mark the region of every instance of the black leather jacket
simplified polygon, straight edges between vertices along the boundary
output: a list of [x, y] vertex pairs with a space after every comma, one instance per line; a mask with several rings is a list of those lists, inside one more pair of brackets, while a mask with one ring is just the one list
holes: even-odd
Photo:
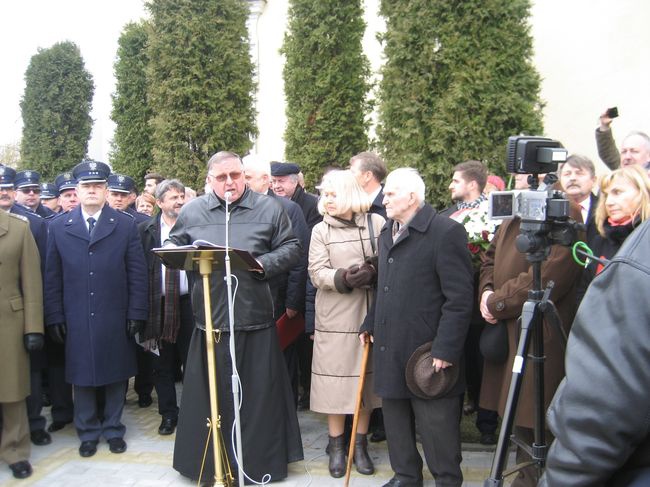
[[[244, 270], [232, 270], [237, 279], [233, 283], [233, 289], [237, 286], [234, 308], [235, 329], [249, 331], [274, 326], [272, 295], [267, 280], [281, 273], [285, 273], [300, 260], [302, 251], [298, 240], [293, 234], [289, 218], [279, 202], [268, 196], [257, 194], [247, 188], [241, 198], [230, 206], [230, 247], [247, 250], [262, 264], [264, 271], [263, 276]], [[170, 234], [169, 240], [177, 245], [188, 245], [199, 239], [205, 240], [221, 246], [225, 246], [225, 205], [212, 192], [191, 201], [182, 208], [177, 221]], [[217, 270], [211, 276], [211, 298], [213, 325], [215, 329], [228, 330], [228, 310], [224, 270]], [[192, 300], [196, 325], [200, 328], [205, 329], [202, 279], [198, 273], [193, 273]]]
[[566, 377], [558, 388], [547, 414], [549, 426], [556, 438], [549, 451], [545, 475], [540, 482], [539, 486], [616, 486], [629, 485], [632, 478], [650, 467], [650, 371], [648, 364], [650, 353], [650, 301], [647, 296], [650, 289], [650, 221], [647, 221], [627, 238], [617, 254], [599, 275], [595, 277], [585, 295], [572, 326], [566, 354]]

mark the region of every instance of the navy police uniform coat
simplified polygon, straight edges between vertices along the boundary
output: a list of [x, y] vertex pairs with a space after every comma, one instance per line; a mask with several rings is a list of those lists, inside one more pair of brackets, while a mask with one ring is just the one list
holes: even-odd
[[46, 326], [66, 322], [66, 381], [77, 386], [99, 386], [126, 380], [137, 372], [134, 340], [126, 336], [126, 319], [147, 320], [147, 272], [141, 243], [135, 220], [129, 215], [105, 205], [90, 237], [79, 206], [65, 215], [50, 222], [46, 268], [45, 313]]

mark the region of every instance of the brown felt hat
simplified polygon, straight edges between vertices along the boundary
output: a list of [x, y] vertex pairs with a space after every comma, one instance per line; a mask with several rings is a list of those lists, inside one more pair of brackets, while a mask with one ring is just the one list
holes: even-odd
[[459, 372], [459, 368], [455, 366], [450, 366], [435, 373], [432, 363], [433, 359], [431, 355], [431, 350], [432, 342], [427, 342], [416, 349], [408, 360], [405, 373], [406, 382], [409, 389], [415, 396], [425, 399], [432, 399], [441, 397], [448, 393], [458, 381]]

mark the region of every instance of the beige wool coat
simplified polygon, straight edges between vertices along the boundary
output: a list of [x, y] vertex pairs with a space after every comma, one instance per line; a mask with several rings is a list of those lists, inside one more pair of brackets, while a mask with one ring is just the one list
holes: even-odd
[[29, 356], [23, 345], [23, 335], [30, 333], [43, 333], [43, 306], [42, 285], [39, 253], [27, 221], [22, 217], [0, 210], [0, 402], [16, 402], [24, 399], [30, 394], [30, 369]]
[[[309, 254], [309, 274], [313, 284], [317, 289], [315, 305], [315, 326], [310, 399], [310, 406], [313, 411], [329, 414], [350, 414], [354, 412], [363, 349], [358, 338], [358, 330], [366, 315], [373, 297], [373, 290], [356, 288], [347, 293], [340, 293], [335, 286], [334, 277], [338, 269], [345, 269], [354, 264], [362, 264], [366, 258], [373, 255], [367, 214], [356, 214], [354, 218], [354, 224], [345, 223], [328, 215], [313, 228]], [[372, 358], [367, 367], [362, 407], [369, 410], [381, 406], [380, 400], [373, 392]], [[376, 240], [385, 220], [377, 214], [370, 214], [375, 239], [374, 248], [376, 248]]]

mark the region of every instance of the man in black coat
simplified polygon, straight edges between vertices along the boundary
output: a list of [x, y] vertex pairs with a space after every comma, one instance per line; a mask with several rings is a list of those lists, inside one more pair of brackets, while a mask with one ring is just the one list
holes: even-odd
[[277, 196], [288, 198], [298, 204], [302, 210], [310, 232], [316, 224], [322, 221], [322, 216], [318, 211], [317, 207], [318, 203], [318, 198], [314, 195], [306, 192], [299, 184], [298, 174], [300, 173], [300, 167], [294, 163], [271, 162], [272, 189]]
[[650, 302], [647, 297], [650, 284], [650, 222], [646, 221], [629, 236], [614, 258], [592, 282], [583, 299], [572, 326], [566, 350], [565, 367], [566, 375], [557, 390], [547, 413], [548, 424], [555, 437], [548, 454], [545, 473], [538, 485], [542, 487], [587, 486], [650, 486], [650, 444], [647, 408], [650, 403], [650, 374], [648, 370], [648, 345], [650, 341]]
[[[205, 195], [192, 200], [183, 207], [171, 232], [168, 244], [187, 245], [198, 240], [206, 240], [222, 247], [226, 244], [226, 223], [229, 229], [228, 246], [249, 251], [257, 260], [262, 268], [257, 270], [233, 269], [237, 290], [233, 300], [235, 357], [241, 380], [241, 424], [243, 464], [249, 477], [257, 481], [268, 474], [273, 482], [288, 476], [288, 462], [302, 460], [303, 454], [297, 417], [285, 364], [280, 351], [273, 313], [273, 304], [268, 280], [287, 271], [301, 259], [301, 245], [292, 232], [290, 221], [280, 203], [271, 198], [256, 193], [246, 187], [241, 159], [235, 153], [222, 151], [212, 156], [208, 162], [207, 179], [211, 188]], [[192, 285], [192, 297], [196, 326], [190, 343], [172, 465], [183, 475], [206, 482], [214, 479], [215, 468], [210, 445], [204, 466], [201, 461], [207, 437], [205, 418], [210, 415], [207, 372], [206, 367], [205, 311], [203, 305], [203, 280], [195, 279]], [[233, 366], [227, 338], [223, 338], [214, 345], [221, 424], [227, 454], [234, 471], [237, 467], [230, 437], [234, 420], [233, 399], [231, 384]], [[211, 319], [219, 333], [229, 334], [229, 313], [226, 284], [221, 270], [211, 275], [210, 286], [212, 313]]]
[[385, 219], [387, 218], [386, 211], [382, 201], [384, 197], [382, 183], [387, 174], [387, 168], [385, 163], [378, 155], [373, 152], [362, 152], [353, 156], [349, 162], [349, 169], [355, 176], [360, 185], [369, 196], [372, 202], [369, 212], [379, 214]]
[[[424, 201], [425, 185], [415, 169], [403, 168], [389, 173], [384, 190], [384, 201], [389, 219], [380, 234], [378, 244], [378, 280], [375, 301], [360, 330], [362, 341], [373, 339], [374, 390], [381, 398], [391, 466], [396, 474], [385, 486], [422, 486], [422, 461], [416, 446], [414, 424], [418, 425], [427, 464], [438, 486], [462, 486], [459, 416], [459, 397], [464, 389], [462, 352], [472, 313], [473, 276], [465, 229], [459, 224], [440, 215]], [[448, 367], [459, 367], [459, 379], [446, 395], [433, 399], [423, 399], [413, 394], [407, 386], [405, 375], [407, 361], [418, 347], [431, 341], [432, 365], [436, 373]]]
[[[317, 208], [318, 200], [316, 196], [305, 191], [299, 183], [300, 167], [294, 163], [271, 162], [272, 189], [274, 194], [280, 197], [289, 199], [297, 204], [301, 208], [308, 228], [308, 232], [310, 236], [314, 226], [323, 220]], [[306, 317], [306, 333], [299, 338], [297, 342], [299, 365], [300, 385], [303, 391], [299, 401], [299, 408], [304, 409], [309, 409], [309, 401], [311, 374], [311, 366], [313, 350], [313, 341], [310, 337], [313, 333], [313, 320], [314, 314], [308, 310]], [[311, 304], [315, 296], [315, 290], [308, 278], [307, 283], [307, 301], [306, 306], [313, 308]], [[308, 246], [303, 249], [308, 256], [309, 249]]]
[[[289, 217], [294, 234], [298, 239], [303, 249], [301, 260], [287, 272], [274, 277], [269, 283], [274, 303], [274, 316], [277, 322], [284, 313], [289, 318], [295, 318], [300, 312], [303, 316], [305, 312], [305, 304], [308, 260], [307, 255], [311, 235], [300, 207], [290, 199], [277, 196], [270, 190], [271, 180], [270, 164], [253, 155], [249, 155], [243, 158], [246, 183], [250, 189], [260, 194], [264, 194], [276, 199], [283, 207]], [[296, 404], [298, 403], [299, 367], [298, 356], [299, 338], [287, 346], [283, 352], [289, 375]]]
[[558, 172], [560, 183], [569, 200], [575, 203], [581, 208], [582, 219], [586, 226], [586, 235], [588, 244], [598, 232], [594, 222], [594, 218], [598, 202], [598, 196], [592, 192], [597, 181], [594, 164], [589, 158], [576, 154], [569, 156]]
[[162, 418], [158, 431], [160, 435], [171, 435], [176, 428], [178, 417], [178, 409], [175, 385], [175, 375], [177, 361], [185, 365], [190, 341], [194, 326], [188, 282], [185, 271], [168, 270], [151, 251], [162, 246], [174, 225], [185, 200], [185, 188], [179, 180], [165, 180], [156, 186], [156, 203], [160, 210], [158, 214], [138, 226], [147, 264], [149, 283], [149, 315], [146, 326], [141, 338], [145, 341], [151, 341], [148, 346], [155, 344], [158, 354], [139, 351], [147, 355], [152, 366], [153, 381], [158, 397], [158, 411]]

